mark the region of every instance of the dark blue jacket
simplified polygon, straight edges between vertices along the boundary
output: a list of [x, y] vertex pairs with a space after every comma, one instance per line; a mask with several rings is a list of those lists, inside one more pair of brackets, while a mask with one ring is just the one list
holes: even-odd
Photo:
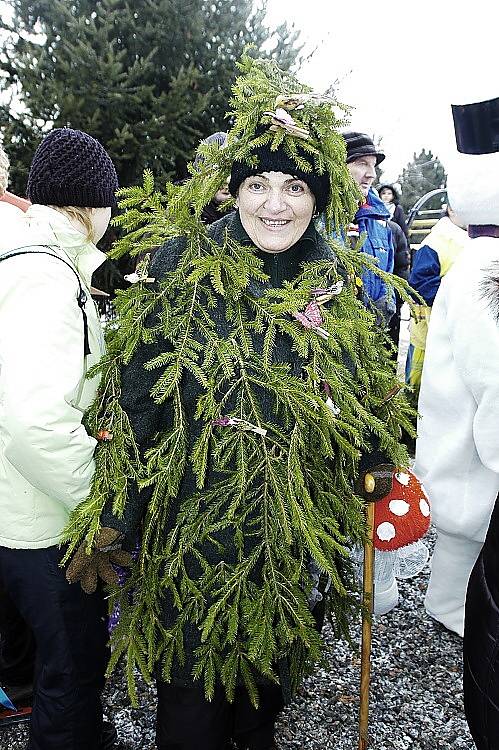
[[[390, 217], [389, 212], [374, 191], [370, 189], [367, 198], [367, 202], [359, 207], [354, 220], [359, 229], [359, 234], [366, 233], [367, 237], [362, 247], [362, 252], [376, 259], [381, 270], [392, 273], [394, 269], [394, 250], [391, 230], [387, 223]], [[367, 304], [371, 303], [381, 314], [387, 323], [395, 309], [393, 290], [388, 290], [385, 283], [372, 271], [367, 270], [363, 275], [364, 296]]]
[[413, 267], [410, 274], [409, 283], [423, 298], [427, 305], [432, 306], [441, 282], [441, 270], [440, 261], [437, 252], [426, 244], [419, 248], [415, 254]]
[[453, 222], [449, 217], [445, 216], [438, 221], [426, 237], [422, 246], [416, 251], [409, 280], [410, 285], [422, 296], [428, 306], [432, 306], [440, 285], [442, 277], [448, 272], [463, 249], [467, 241], [467, 233]]

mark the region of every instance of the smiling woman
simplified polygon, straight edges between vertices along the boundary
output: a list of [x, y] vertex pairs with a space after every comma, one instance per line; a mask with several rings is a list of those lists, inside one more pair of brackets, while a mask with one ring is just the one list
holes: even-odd
[[[327, 232], [347, 226], [359, 197], [347, 170], [345, 141], [338, 131], [343, 111], [336, 102], [311, 92], [270, 62], [243, 57], [233, 103], [234, 124], [222, 149], [216, 143], [203, 146], [204, 160], [186, 184], [168, 187], [168, 198], [158, 204], [151, 179], [125, 193], [125, 225], [137, 227], [121, 242], [122, 251], [156, 252], [147, 275], [118, 298], [119, 323], [108, 331], [109, 356], [103, 371], [101, 394], [90, 415], [94, 430], [110, 430], [114, 437], [100, 445], [98, 478], [90, 498], [73, 517], [67, 536], [73, 550], [89, 532], [82, 546], [99, 554], [94, 529], [103, 526], [121, 531], [130, 542], [141, 525], [142, 538], [137, 565], [120, 597], [121, 618], [113, 634], [113, 666], [126, 654], [129, 685], [133, 685], [135, 666], [149, 678], [154, 665], [158, 684], [157, 742], [159, 750], [217, 750], [230, 747], [272, 750], [276, 715], [321, 653], [320, 626], [326, 607], [339, 632], [346, 628], [346, 613], [354, 601], [348, 545], [364, 537], [363, 514], [352, 483], [370, 462], [359, 463], [361, 449], [368, 454], [373, 427], [390, 461], [404, 467], [407, 459], [398, 444], [399, 424], [407, 410], [396, 386], [395, 371], [371, 316], [356, 295], [365, 257], [321, 235], [314, 226], [313, 211], [324, 213]], [[206, 228], [200, 220], [203, 208], [226, 182], [239, 207]], [[370, 463], [380, 460], [373, 450]]]
[[239, 210], [240, 218], [243, 227], [258, 249], [266, 252], [277, 253], [286, 251], [300, 239], [310, 223], [315, 207], [315, 198], [306, 182], [291, 175], [280, 172], [264, 172], [253, 177], [246, 178], [239, 188], [236, 203]]

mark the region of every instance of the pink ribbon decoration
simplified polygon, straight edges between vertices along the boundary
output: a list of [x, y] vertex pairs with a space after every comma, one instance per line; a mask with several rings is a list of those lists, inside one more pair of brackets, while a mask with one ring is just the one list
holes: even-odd
[[293, 317], [307, 329], [316, 331], [322, 338], [327, 339], [330, 335], [322, 326], [323, 321], [317, 300], [314, 300], [306, 306], [304, 313], [296, 312], [292, 313]]

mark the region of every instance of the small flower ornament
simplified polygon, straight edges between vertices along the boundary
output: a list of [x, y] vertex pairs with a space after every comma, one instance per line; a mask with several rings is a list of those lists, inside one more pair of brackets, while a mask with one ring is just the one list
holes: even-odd
[[136, 271], [130, 274], [125, 275], [123, 278], [131, 284], [135, 284], [140, 282], [149, 283], [153, 283], [156, 279], [152, 277], [149, 277], [148, 272], [150, 260], [150, 254], [148, 254], [137, 264]]
[[151, 283], [155, 281], [155, 279], [151, 277], [143, 276], [139, 276], [138, 272], [134, 272], [126, 275], [123, 278], [131, 284], [135, 284], [140, 282]]
[[212, 426], [229, 427], [234, 427], [241, 430], [250, 431], [265, 437], [267, 433], [267, 430], [242, 419], [225, 416], [216, 419], [212, 421]]
[[296, 312], [292, 313], [293, 317], [307, 329], [315, 330], [323, 339], [327, 339], [330, 334], [322, 326], [323, 321], [318, 302], [315, 300], [307, 304], [304, 312]]
[[312, 294], [318, 304], [323, 304], [329, 301], [340, 294], [344, 288], [344, 284], [343, 280], [339, 280], [329, 287], [325, 288], [313, 289]]
[[310, 136], [309, 131], [305, 128], [298, 125], [290, 114], [284, 109], [277, 106], [275, 112], [266, 111], [263, 114], [271, 118], [271, 123], [270, 130], [278, 130], [281, 128], [291, 135], [307, 140]]
[[103, 442], [110, 442], [113, 438], [113, 433], [105, 429], [101, 429], [97, 434], [97, 440]]

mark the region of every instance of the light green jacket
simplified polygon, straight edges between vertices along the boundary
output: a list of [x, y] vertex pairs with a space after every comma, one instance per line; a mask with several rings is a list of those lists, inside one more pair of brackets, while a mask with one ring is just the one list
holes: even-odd
[[94, 468], [93, 457], [96, 441], [87, 434], [82, 424], [83, 413], [95, 396], [98, 381], [85, 379], [88, 369], [99, 360], [105, 350], [98, 312], [90, 296], [90, 282], [93, 271], [105, 260], [105, 256], [59, 212], [46, 206], [34, 205], [3, 227], [0, 236], [0, 254], [25, 246], [40, 251], [40, 244], [52, 246], [51, 251], [70, 263], [77, 271], [87, 295], [86, 309], [91, 354], [84, 356], [83, 314], [77, 303], [78, 283], [74, 272], [60, 261], [42, 254], [23, 255], [0, 262], [0, 545], [11, 548], [43, 548], [57, 544], [70, 513], [89, 494]]

